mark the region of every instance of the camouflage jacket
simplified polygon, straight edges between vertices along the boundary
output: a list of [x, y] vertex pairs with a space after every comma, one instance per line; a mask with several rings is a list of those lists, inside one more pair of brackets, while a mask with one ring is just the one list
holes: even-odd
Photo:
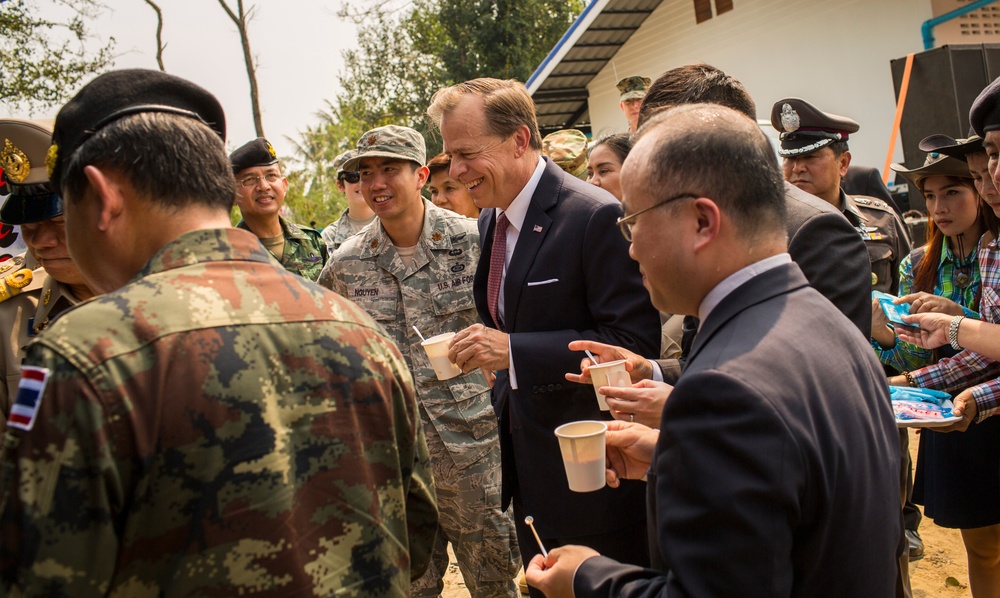
[[[328, 258], [328, 252], [324, 241], [320, 233], [314, 229], [292, 223], [279, 216], [279, 221], [285, 240], [282, 256], [279, 261], [288, 270], [312, 281], [316, 281]], [[251, 230], [242, 219], [236, 227], [246, 230]]]
[[26, 367], [4, 439], [0, 472], [0, 595], [59, 596], [186, 596], [289, 595], [407, 596], [411, 579], [426, 567], [438, 522], [428, 454], [409, 374], [396, 347], [360, 308], [280, 268], [252, 234], [231, 228], [188, 232], [161, 249], [128, 285], [67, 311], [28, 347], [27, 363], [48, 370], [29, 430], [15, 427], [13, 410], [32, 403], [26, 378], [43, 374]]
[[319, 282], [362, 306], [386, 330], [400, 348], [413, 374], [418, 396], [429, 420], [459, 467], [472, 463], [494, 447], [497, 441], [497, 424], [485, 378], [478, 369], [446, 381], [438, 381], [413, 326], [419, 329], [425, 338], [447, 332], [457, 332], [479, 321], [472, 289], [480, 248], [477, 221], [437, 207], [424, 199], [425, 212], [422, 235], [410, 265], [406, 267], [378, 219], [343, 244], [325, 268]]
[[344, 241], [358, 232], [363, 228], [355, 230], [349, 215], [348, 210], [345, 210], [340, 218], [323, 229], [321, 235], [325, 243], [331, 257]]

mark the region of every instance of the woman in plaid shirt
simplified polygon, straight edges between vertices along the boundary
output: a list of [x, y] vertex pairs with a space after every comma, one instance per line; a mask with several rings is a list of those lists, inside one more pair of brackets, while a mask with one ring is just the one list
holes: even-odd
[[[993, 208], [1000, 209], [1000, 196], [987, 171], [987, 156], [978, 137], [957, 141], [935, 135], [942, 147], [927, 146], [933, 139], [925, 139], [920, 147], [967, 158], [967, 165], [954, 158], [942, 156], [933, 164], [909, 171], [899, 170], [925, 194], [929, 216], [927, 245], [912, 252], [901, 265], [900, 294], [904, 294], [904, 283], [911, 294], [901, 297], [899, 302], [910, 302], [912, 313], [935, 312], [977, 319], [981, 316], [971, 310], [978, 305], [984, 319], [999, 322], [1000, 253], [997, 247], [997, 218]], [[912, 498], [938, 526], [961, 529], [968, 556], [970, 584], [974, 596], [995, 596], [1000, 589], [1000, 477], [1000, 418], [977, 422], [958, 435], [924, 429], [921, 433]], [[889, 383], [972, 392], [968, 387], [984, 376], [996, 376], [998, 364], [969, 351], [956, 352], [948, 345], [930, 351], [897, 339], [893, 346], [882, 332], [873, 344], [882, 360], [904, 372]], [[928, 174], [958, 165], [966, 168], [965, 179], [959, 170], [947, 176]], [[926, 261], [931, 255], [939, 258], [934, 262]]]

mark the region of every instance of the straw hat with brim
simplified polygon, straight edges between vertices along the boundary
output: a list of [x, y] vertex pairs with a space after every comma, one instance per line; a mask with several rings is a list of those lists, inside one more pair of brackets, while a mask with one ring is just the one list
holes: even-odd
[[967, 155], [974, 153], [985, 152], [981, 138], [972, 131], [970, 131], [970, 136], [965, 139], [955, 139], [943, 134], [937, 134], [926, 137], [919, 142], [918, 147], [921, 151], [930, 153], [934, 152], [962, 160], [965, 160]]
[[922, 182], [926, 179], [933, 176], [944, 176], [971, 179], [972, 176], [965, 161], [950, 157], [942, 154], [930, 153], [926, 158], [923, 166], [911, 170], [900, 164], [892, 164], [891, 169], [900, 174], [919, 189], [922, 189]]

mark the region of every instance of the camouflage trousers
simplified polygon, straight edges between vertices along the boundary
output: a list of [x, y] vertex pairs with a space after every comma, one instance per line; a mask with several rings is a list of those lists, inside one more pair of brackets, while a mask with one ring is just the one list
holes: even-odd
[[501, 466], [499, 441], [494, 450], [489, 452], [477, 461], [461, 469], [456, 467], [445, 446], [433, 426], [425, 423], [424, 428], [431, 459], [440, 518], [438, 536], [427, 572], [411, 584], [411, 596], [415, 598], [430, 598], [439, 596], [444, 588], [443, 578], [448, 566], [447, 544], [451, 542], [464, 581], [472, 598], [517, 597], [519, 592], [514, 579], [521, 565], [515, 529], [510, 510], [501, 511]]

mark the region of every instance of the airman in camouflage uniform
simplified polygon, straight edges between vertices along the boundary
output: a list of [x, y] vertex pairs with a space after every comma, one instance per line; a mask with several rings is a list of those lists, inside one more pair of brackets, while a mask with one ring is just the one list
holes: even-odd
[[396, 342], [413, 374], [432, 463], [441, 518], [439, 539], [429, 572], [412, 586], [413, 596], [439, 596], [448, 559], [446, 551], [447, 540], [453, 545], [467, 588], [473, 598], [518, 595], [513, 579], [520, 565], [513, 522], [501, 507], [500, 450], [496, 416], [491, 405], [489, 387], [482, 371], [478, 370], [443, 381], [438, 380], [414, 326], [426, 337], [458, 331], [478, 321], [472, 288], [480, 247], [476, 221], [437, 207], [419, 196], [427, 175], [424, 139], [413, 129], [389, 125], [364, 134], [358, 144], [358, 155], [347, 167], [360, 164], [363, 195], [379, 218], [337, 249], [318, 282], [357, 302], [379, 322]]
[[372, 211], [365, 202], [360, 190], [360, 175], [355, 171], [348, 172], [344, 170], [344, 164], [356, 154], [355, 150], [349, 150], [335, 157], [333, 166], [337, 173], [337, 180], [336, 184], [339, 191], [344, 194], [348, 203], [348, 207], [339, 219], [323, 229], [322, 237], [331, 256], [344, 241], [358, 232], [373, 221], [375, 217]]
[[584, 133], [576, 129], [564, 129], [546, 135], [542, 141], [542, 154], [549, 158], [567, 173], [583, 180], [587, 180], [588, 159], [587, 154], [588, 139]]
[[[45, 156], [51, 141], [51, 126], [47, 123], [15, 119], [0, 119], [0, 170], [6, 191], [0, 186], [0, 194], [10, 194], [0, 209], [0, 221], [22, 226], [22, 237], [30, 250], [27, 255], [0, 263], [0, 330], [4, 334], [0, 347], [0, 361], [6, 382], [0, 385], [0, 433], [4, 430], [11, 403], [16, 392], [26, 344], [62, 312], [93, 295], [68, 255], [66, 243], [62, 201], [50, 188], [45, 167]], [[43, 264], [52, 271], [47, 272]]]
[[243, 218], [236, 227], [253, 232], [286, 269], [313, 281], [317, 279], [328, 257], [327, 249], [320, 233], [314, 229], [289, 222], [280, 215], [288, 185], [287, 179], [282, 176], [275, 150], [267, 140], [261, 137], [245, 144], [229, 155], [236, 180], [236, 202]]
[[[81, 90], [58, 114], [49, 156], [56, 189], [66, 200], [67, 241], [82, 273], [102, 295], [64, 314], [31, 344], [0, 457], [0, 595], [58, 596], [408, 596], [411, 578], [424, 572], [435, 536], [437, 518], [429, 459], [410, 377], [400, 353], [371, 318], [354, 305], [284, 270], [250, 233], [228, 226], [233, 182], [223, 145], [224, 117], [216, 98], [192, 83], [157, 71], [127, 70], [103, 74]], [[183, 196], [174, 195], [178, 179], [188, 182]]]

